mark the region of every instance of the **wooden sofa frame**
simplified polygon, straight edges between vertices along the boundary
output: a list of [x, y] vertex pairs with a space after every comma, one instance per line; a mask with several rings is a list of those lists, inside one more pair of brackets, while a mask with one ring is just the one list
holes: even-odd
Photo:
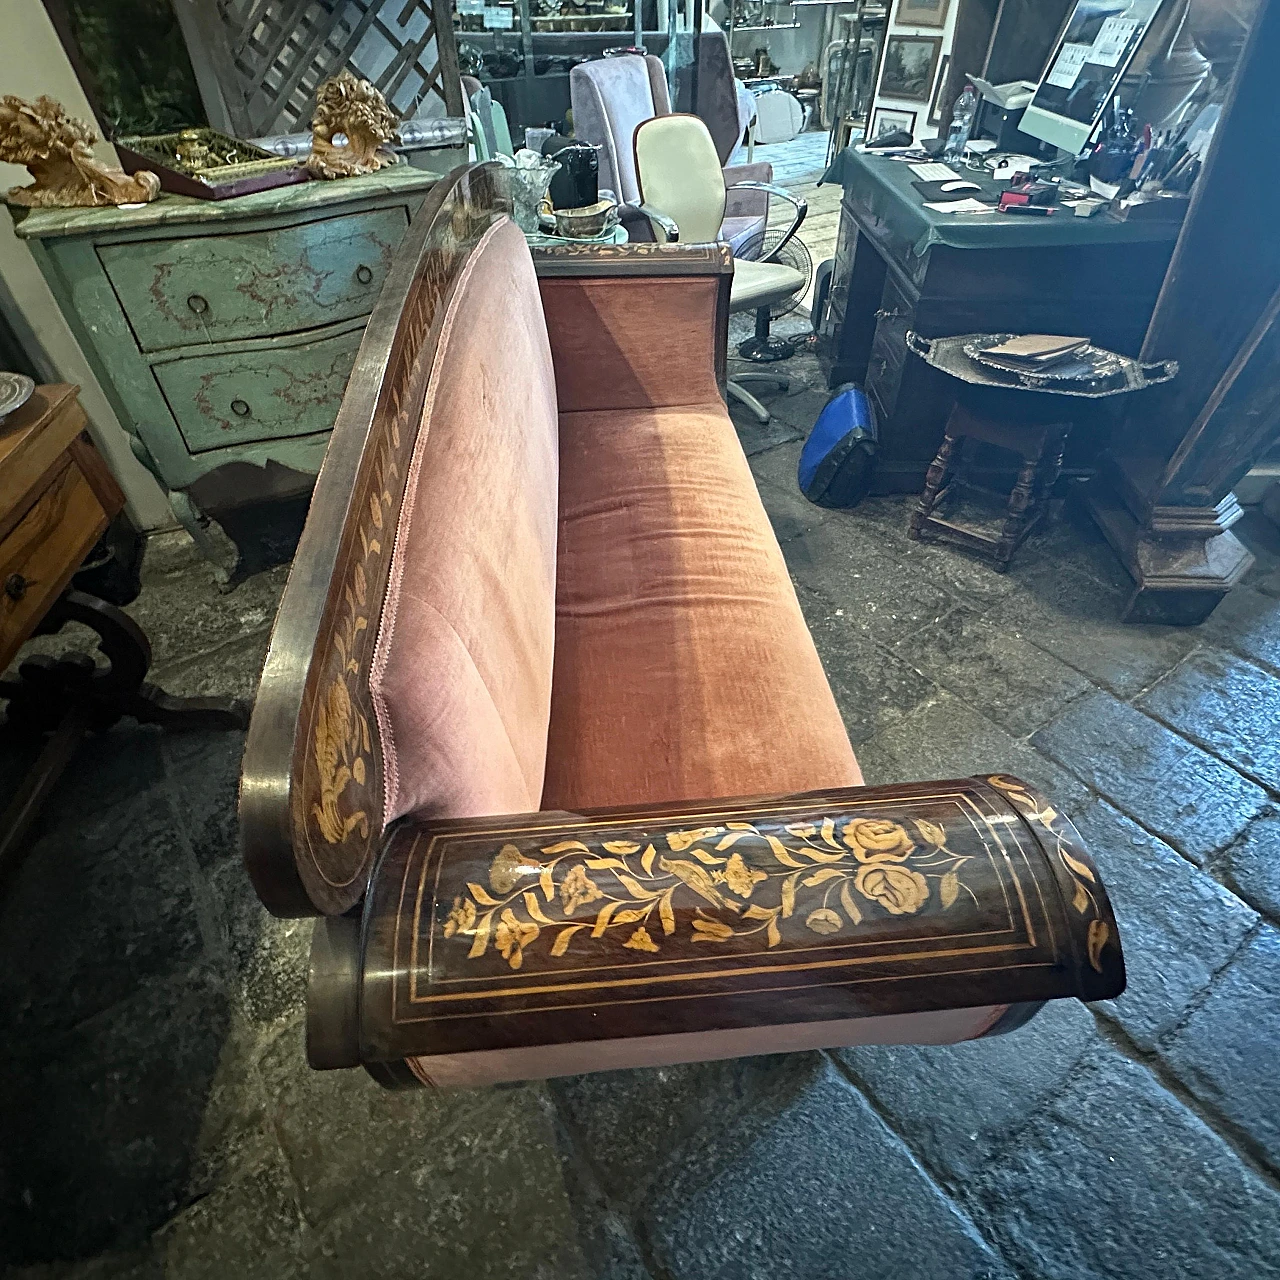
[[[263, 903], [278, 916], [316, 915], [307, 1051], [315, 1067], [365, 1066], [385, 1085], [464, 1082], [856, 1042], [873, 1023], [876, 1038], [895, 1039], [904, 1014], [990, 1006], [986, 1035], [1021, 1025], [1049, 997], [1110, 998], [1124, 989], [1124, 970], [1115, 921], [1095, 869], [1070, 823], [1031, 788], [1008, 776], [622, 810], [383, 824], [383, 771], [368, 680], [405, 484], [444, 312], [469, 251], [510, 205], [497, 165], [460, 167], [434, 188], [403, 242], [352, 372], [275, 626], [244, 755], [240, 818], [245, 863]], [[569, 282], [645, 291], [645, 308], [661, 307], [662, 287], [701, 288], [704, 342], [626, 351], [628, 376], [678, 378], [683, 360], [704, 379], [709, 357], [723, 387], [731, 258], [721, 245], [655, 245], [563, 249], [535, 255], [560, 386], [596, 351], [557, 348], [556, 310], [573, 301]], [[603, 907], [576, 892], [589, 875], [610, 880]], [[601, 937], [621, 925], [632, 939], [603, 957]], [[474, 975], [467, 961], [501, 954], [501, 971]], [[443, 944], [460, 931], [473, 939], [467, 956]]]

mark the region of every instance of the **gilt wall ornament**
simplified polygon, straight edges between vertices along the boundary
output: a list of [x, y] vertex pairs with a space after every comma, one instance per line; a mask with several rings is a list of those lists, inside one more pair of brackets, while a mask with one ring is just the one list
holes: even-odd
[[151, 202], [160, 192], [160, 178], [146, 170], [131, 175], [98, 161], [91, 148], [98, 138], [89, 125], [69, 116], [61, 104], [45, 95], [31, 103], [13, 95], [0, 96], [0, 160], [25, 166], [35, 179], [33, 185], [11, 188], [5, 197], [11, 204], [32, 207], [89, 207]]
[[317, 92], [317, 102], [312, 124], [312, 150], [306, 162], [307, 171], [315, 178], [330, 179], [371, 173], [396, 162], [394, 152], [384, 149], [394, 135], [398, 121], [383, 96], [371, 82], [357, 78], [347, 69], [323, 82]]

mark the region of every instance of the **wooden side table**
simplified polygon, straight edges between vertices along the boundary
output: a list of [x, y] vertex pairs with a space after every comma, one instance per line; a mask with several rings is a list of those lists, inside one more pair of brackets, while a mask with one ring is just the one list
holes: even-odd
[[[29, 827], [87, 730], [104, 730], [126, 713], [141, 721], [179, 727], [245, 727], [249, 708], [229, 698], [176, 699], [144, 681], [150, 662], [150, 646], [139, 626], [115, 605], [69, 587], [77, 569], [124, 503], [124, 494], [85, 432], [87, 421], [73, 385], [59, 384], [38, 387], [28, 402], [0, 423], [0, 698], [7, 701], [7, 726], [13, 731], [52, 736], [0, 820], [0, 887], [21, 861]], [[22, 663], [15, 677], [2, 677], [24, 643], [34, 635], [54, 633], [71, 620], [95, 630], [105, 667], [84, 653], [58, 659], [38, 655]]]

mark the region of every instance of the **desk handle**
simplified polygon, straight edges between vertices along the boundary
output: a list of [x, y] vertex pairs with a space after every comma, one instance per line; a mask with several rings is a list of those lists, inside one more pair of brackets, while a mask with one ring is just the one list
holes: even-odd
[[201, 315], [205, 313], [209, 310], [209, 304], [206, 298], [198, 294], [192, 294], [187, 299], [187, 305], [190, 310], [197, 315]]
[[881, 308], [876, 310], [874, 314], [876, 319], [881, 320], [900, 318], [907, 314], [907, 313], [896, 308], [889, 310]]
[[355, 273], [356, 279], [362, 284], [368, 284], [372, 282], [373, 278], [373, 272], [370, 267], [363, 263], [357, 266]]

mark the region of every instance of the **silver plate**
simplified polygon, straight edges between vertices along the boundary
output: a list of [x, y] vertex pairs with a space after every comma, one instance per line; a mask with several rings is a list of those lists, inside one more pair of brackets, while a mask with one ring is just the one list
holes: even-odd
[[0, 372], [0, 423], [10, 413], [21, 407], [32, 396], [36, 383], [28, 376], [16, 373]]

